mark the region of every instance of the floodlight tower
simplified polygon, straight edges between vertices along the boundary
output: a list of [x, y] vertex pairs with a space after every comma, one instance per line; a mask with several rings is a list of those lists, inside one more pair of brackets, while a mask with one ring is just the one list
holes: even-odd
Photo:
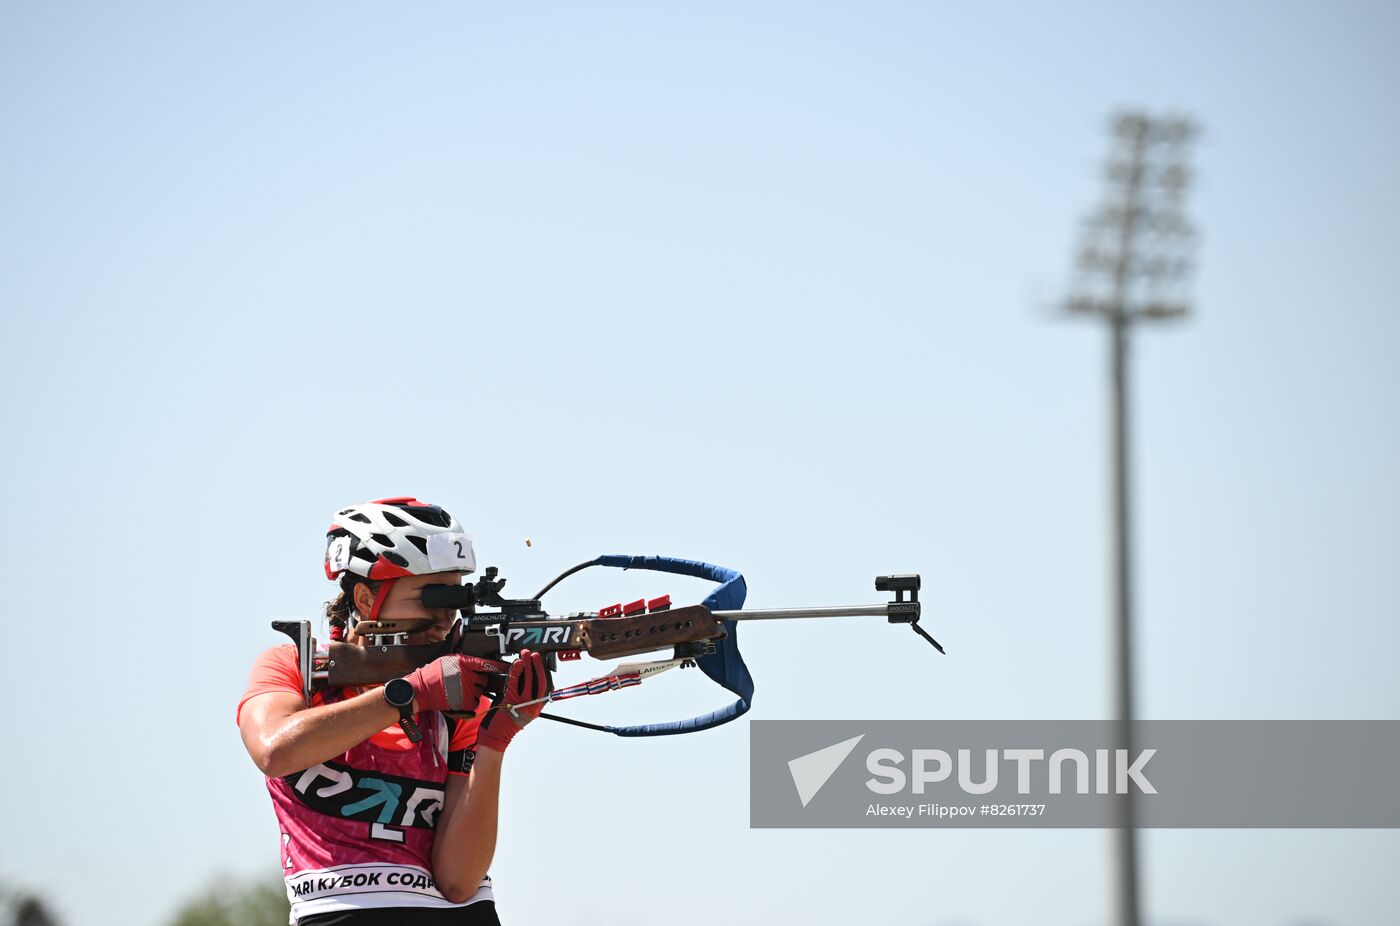
[[[1111, 354], [1112, 507], [1114, 517], [1112, 658], [1117, 746], [1135, 755], [1132, 739], [1133, 701], [1131, 627], [1132, 590], [1129, 469], [1128, 334], [1135, 323], [1183, 318], [1188, 311], [1185, 291], [1189, 276], [1194, 233], [1182, 210], [1190, 176], [1187, 160], [1196, 129], [1188, 119], [1173, 117], [1154, 119], [1137, 112], [1121, 112], [1111, 119], [1113, 150], [1106, 167], [1107, 197], [1085, 223], [1078, 255], [1076, 286], [1064, 306], [1068, 312], [1100, 318], [1109, 326]], [[1117, 816], [1114, 829], [1116, 873], [1115, 926], [1140, 926], [1135, 821], [1131, 792], [1116, 802]]]

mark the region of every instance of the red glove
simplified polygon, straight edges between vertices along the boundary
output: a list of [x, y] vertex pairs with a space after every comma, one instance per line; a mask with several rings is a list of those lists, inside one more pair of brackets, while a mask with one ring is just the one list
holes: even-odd
[[451, 654], [440, 658], [406, 676], [414, 692], [416, 710], [467, 711], [475, 711], [491, 675], [506, 673], [511, 667], [503, 662], [458, 654]]
[[503, 752], [516, 734], [528, 723], [540, 715], [544, 705], [540, 703], [518, 708], [514, 706], [544, 698], [553, 688], [541, 654], [522, 649], [518, 659], [512, 664], [502, 697], [497, 706], [488, 712], [479, 729], [477, 745]]

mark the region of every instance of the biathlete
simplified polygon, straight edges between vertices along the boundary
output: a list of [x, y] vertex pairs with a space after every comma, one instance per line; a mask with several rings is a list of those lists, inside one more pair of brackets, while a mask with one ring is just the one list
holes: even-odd
[[[490, 674], [506, 672], [506, 664], [464, 655], [448, 655], [384, 686], [319, 692], [306, 704], [294, 645], [269, 648], [257, 658], [236, 715], [243, 742], [266, 781], [281, 831], [280, 863], [287, 885], [293, 922], [302, 926], [397, 924], [499, 925], [488, 869], [495, 852], [502, 757], [513, 737], [540, 712], [541, 705], [496, 710], [484, 695]], [[432, 619], [430, 628], [407, 637], [408, 644], [440, 643], [453, 627], [455, 611], [424, 607], [420, 589], [429, 584], [459, 583], [476, 568], [470, 541], [455, 518], [439, 507], [408, 498], [390, 498], [338, 510], [327, 535], [326, 577], [340, 582], [340, 595], [326, 606], [331, 638], [364, 645], [368, 639], [355, 631], [359, 621]], [[523, 704], [547, 695], [551, 681], [540, 654], [524, 651], [510, 667], [501, 706]]]

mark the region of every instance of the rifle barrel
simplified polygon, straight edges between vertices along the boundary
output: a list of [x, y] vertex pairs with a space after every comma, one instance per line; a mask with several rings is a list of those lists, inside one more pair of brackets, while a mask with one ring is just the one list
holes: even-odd
[[721, 611], [711, 612], [716, 620], [768, 620], [810, 618], [873, 616], [888, 617], [891, 613], [888, 602], [874, 605], [865, 605], [807, 608]]

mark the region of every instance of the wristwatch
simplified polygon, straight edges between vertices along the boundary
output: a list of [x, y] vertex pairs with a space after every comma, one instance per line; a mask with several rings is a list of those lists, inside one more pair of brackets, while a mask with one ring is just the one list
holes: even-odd
[[385, 702], [399, 712], [399, 724], [412, 743], [419, 743], [423, 737], [422, 731], [413, 719], [413, 711], [414, 691], [411, 684], [405, 678], [398, 678], [388, 681], [383, 688]]

